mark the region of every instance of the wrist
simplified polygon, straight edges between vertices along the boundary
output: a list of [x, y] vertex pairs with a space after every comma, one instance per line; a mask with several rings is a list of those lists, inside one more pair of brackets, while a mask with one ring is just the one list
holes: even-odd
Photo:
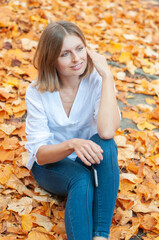
[[108, 72], [102, 75], [102, 80], [105, 81], [111, 80], [112, 82], [113, 78], [112, 72]]
[[75, 139], [71, 139], [66, 142], [68, 142], [68, 146], [69, 150], [75, 151], [74, 150], [74, 143]]

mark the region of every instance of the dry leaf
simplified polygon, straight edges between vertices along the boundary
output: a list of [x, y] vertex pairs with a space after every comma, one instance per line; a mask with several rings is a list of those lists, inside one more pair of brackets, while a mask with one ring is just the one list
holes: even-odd
[[20, 216], [30, 213], [32, 209], [32, 199], [28, 197], [22, 197], [19, 201], [18, 199], [13, 201], [11, 201], [13, 202], [8, 204], [8, 208], [6, 209], [11, 210], [17, 212], [18, 212], [19, 216]]

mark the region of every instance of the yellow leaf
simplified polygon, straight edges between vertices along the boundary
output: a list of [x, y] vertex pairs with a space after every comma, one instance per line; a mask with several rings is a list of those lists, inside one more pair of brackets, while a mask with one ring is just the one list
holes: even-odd
[[129, 61], [131, 61], [132, 55], [128, 52], [125, 52], [121, 53], [121, 54], [119, 58], [119, 62], [122, 63], [128, 64]]
[[14, 77], [8, 77], [7, 84], [10, 85], [18, 87], [19, 85], [19, 79], [18, 79]]
[[19, 60], [21, 60], [23, 58], [23, 54], [22, 50], [18, 49], [11, 49], [7, 51], [4, 57], [7, 58], [14, 59], [15, 58]]
[[32, 15], [30, 18], [31, 21], [35, 21], [39, 23], [42, 23], [47, 25], [48, 24], [48, 20], [40, 17], [39, 15]]
[[23, 111], [19, 111], [21, 112], [14, 113], [14, 117], [16, 118], [20, 118], [21, 117], [25, 114], [25, 110]]
[[142, 66], [142, 68], [145, 73], [152, 74], [152, 75], [155, 74], [156, 71], [155, 68], [150, 67], [150, 68], [144, 66], [143, 68]]
[[111, 41], [110, 42], [109, 52], [112, 53], [121, 52], [121, 50], [122, 48], [120, 43], [116, 43]]
[[28, 232], [32, 229], [33, 221], [34, 217], [33, 216], [29, 214], [24, 214], [26, 215], [22, 215], [22, 228], [23, 230]]
[[157, 102], [153, 99], [151, 98], [147, 98], [145, 99], [146, 103], [151, 105], [156, 103]]
[[154, 126], [156, 125], [151, 124], [146, 121], [142, 123], [138, 123], [137, 125], [138, 129], [143, 130], [145, 129], [152, 130], [158, 127]]

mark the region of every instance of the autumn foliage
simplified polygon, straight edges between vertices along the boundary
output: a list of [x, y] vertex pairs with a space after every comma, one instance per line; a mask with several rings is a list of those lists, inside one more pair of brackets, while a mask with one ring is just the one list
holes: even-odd
[[[124, 130], [119, 129], [114, 138], [118, 147], [118, 156], [120, 171], [120, 186], [111, 228], [110, 240], [123, 239], [127, 240], [136, 235], [139, 230], [143, 232], [142, 240], [159, 240], [159, 110], [159, 4], [155, 1], [149, 1], [135, 0], [131, 1], [121, 0], [88, 0], [70, 0], [66, 1], [58, 0], [0, 0], [0, 7], [0, 193], [0, 240], [13, 240], [17, 239], [28, 240], [52, 240], [56, 239], [67, 240], [64, 223], [64, 217], [65, 205], [67, 198], [62, 198], [50, 194], [39, 187], [25, 166], [28, 156], [24, 146], [26, 142], [25, 127], [26, 108], [25, 101], [25, 94], [28, 84], [36, 78], [37, 73], [32, 64], [33, 56], [41, 33], [49, 22], [63, 19], [77, 23], [84, 33], [89, 47], [105, 55], [109, 62], [113, 73], [117, 91], [117, 99], [125, 105], [121, 111], [122, 117], [131, 120], [136, 126], [135, 130], [126, 125]], [[130, 104], [129, 100], [133, 100], [136, 94], [144, 94], [146, 103]], [[137, 70], [141, 70], [142, 75], [135, 74]], [[115, 61], [119, 66], [112, 65]]]

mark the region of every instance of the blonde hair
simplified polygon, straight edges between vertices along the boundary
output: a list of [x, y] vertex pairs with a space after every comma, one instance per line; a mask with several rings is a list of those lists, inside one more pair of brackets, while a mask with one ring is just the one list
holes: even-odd
[[[34, 67], [38, 70], [38, 76], [37, 80], [33, 83], [32, 84], [33, 87], [37, 86], [39, 91], [41, 92], [48, 91], [52, 92], [55, 91], [59, 91], [60, 87], [60, 81], [59, 83], [58, 73], [55, 67], [55, 64], [57, 59], [60, 54], [62, 47], [63, 41], [65, 36], [69, 34], [78, 36], [82, 41], [85, 46], [86, 46], [86, 41], [84, 35], [78, 26], [71, 22], [70, 22], [62, 20], [60, 21], [54, 22], [49, 24], [44, 30], [40, 38], [35, 54], [33, 59], [33, 63]], [[85, 76], [88, 76], [93, 70], [93, 63], [91, 59], [88, 54], [88, 61], [87, 66], [84, 72], [80, 77], [81, 78]]]

